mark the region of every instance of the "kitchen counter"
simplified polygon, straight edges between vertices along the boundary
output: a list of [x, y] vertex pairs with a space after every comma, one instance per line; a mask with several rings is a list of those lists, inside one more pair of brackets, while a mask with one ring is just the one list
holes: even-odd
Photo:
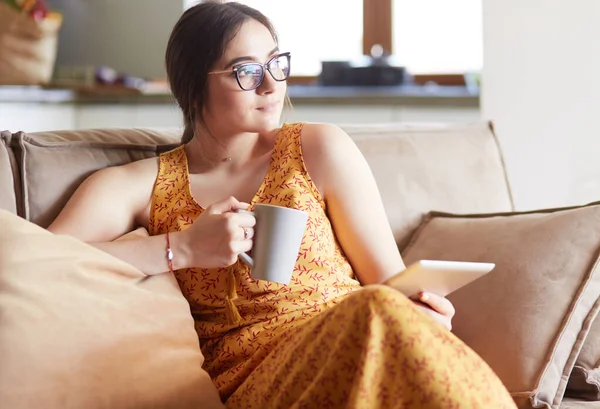
[[[377, 87], [298, 85], [290, 85], [287, 90], [293, 104], [389, 105], [475, 107], [479, 107], [479, 95], [477, 90], [471, 91], [467, 87], [451, 86], [416, 86], [412, 85], [381, 87]], [[136, 90], [121, 87], [103, 86], [78, 90], [54, 88], [15, 86], [0, 86], [0, 103], [106, 104], [174, 104], [174, 99], [170, 93], [162, 92], [142, 93]]]
[[[0, 129], [31, 132], [53, 129], [85, 129], [103, 127], [180, 127], [182, 123], [182, 114], [172, 95], [166, 91], [164, 85], [157, 84], [151, 92], [143, 93], [137, 90], [111, 86], [73, 89], [41, 87], [22, 87], [0, 86]], [[425, 122], [468, 122], [480, 119], [479, 95], [465, 87], [434, 86], [350, 87], [303, 85], [291, 85], [287, 89], [294, 108], [284, 108], [282, 120], [288, 122], [304, 121], [308, 122], [349, 123]]]

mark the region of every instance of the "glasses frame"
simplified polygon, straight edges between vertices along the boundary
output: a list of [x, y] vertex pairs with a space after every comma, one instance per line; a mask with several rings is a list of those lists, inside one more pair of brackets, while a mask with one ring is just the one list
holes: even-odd
[[[256, 62], [248, 62], [242, 63], [235, 65], [231, 69], [220, 71], [212, 71], [207, 74], [218, 74], [229, 73], [234, 72], [237, 83], [240, 88], [245, 91], [251, 91], [257, 89], [263, 83], [265, 76], [265, 71], [268, 71], [271, 76], [275, 81], [280, 82], [286, 81], [289, 77], [291, 69], [291, 52], [285, 52], [274, 56], [270, 59], [264, 64]], [[251, 88], [244, 88], [241, 83], [239, 76], [239, 70], [243, 67], [247, 66], [259, 66], [262, 70], [262, 74], [260, 80], [257, 85]], [[274, 61], [282, 57], [287, 57], [288, 65], [288, 72], [285, 78], [280, 80], [275, 77], [272, 72], [270, 66]]]

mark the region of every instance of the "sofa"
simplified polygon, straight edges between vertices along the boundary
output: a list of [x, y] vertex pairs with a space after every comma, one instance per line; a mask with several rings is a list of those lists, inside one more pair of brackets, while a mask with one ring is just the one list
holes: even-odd
[[[57, 407], [115, 408], [220, 407], [206, 373], [199, 369], [203, 360], [194, 336], [193, 323], [172, 275], [166, 274], [149, 278], [102, 252], [68, 237], [55, 237], [43, 229], [48, 226], [84, 179], [98, 169], [155, 156], [179, 145], [180, 129], [91, 129], [29, 133], [3, 131], [0, 139], [0, 222], [0, 291], [0, 408]], [[341, 125], [364, 154], [376, 179], [394, 235], [406, 264], [420, 259], [446, 259], [496, 262], [495, 271], [449, 295], [456, 308], [453, 332], [476, 351], [500, 377], [520, 408], [589, 409], [600, 405], [600, 326], [595, 320], [600, 304], [600, 271], [596, 270], [600, 247], [600, 204], [592, 203], [574, 207], [521, 212], [515, 211], [497, 136], [490, 122], [462, 124], [417, 124]]]

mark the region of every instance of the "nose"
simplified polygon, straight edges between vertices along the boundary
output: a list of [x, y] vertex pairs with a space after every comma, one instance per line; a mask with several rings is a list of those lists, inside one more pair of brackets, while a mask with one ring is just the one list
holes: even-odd
[[262, 95], [266, 95], [270, 94], [274, 92], [276, 88], [276, 82], [271, 74], [265, 68], [264, 72], [264, 76], [263, 80], [261, 84], [256, 90], [258, 94]]

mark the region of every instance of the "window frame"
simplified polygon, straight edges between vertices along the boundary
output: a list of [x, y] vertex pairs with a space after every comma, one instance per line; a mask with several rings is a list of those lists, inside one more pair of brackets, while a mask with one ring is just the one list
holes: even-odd
[[[377, 44], [381, 45], [385, 53], [392, 54], [393, 46], [393, 0], [363, 0], [363, 55], [370, 55], [372, 47]], [[465, 81], [463, 73], [447, 73], [449, 74], [421, 75], [417, 74], [413, 75], [413, 79], [416, 84], [424, 84], [432, 81], [442, 85], [465, 85]], [[288, 80], [288, 84], [300, 84], [305, 85], [310, 84], [314, 84], [318, 81], [316, 76], [294, 76], [292, 70], [292, 74]]]

